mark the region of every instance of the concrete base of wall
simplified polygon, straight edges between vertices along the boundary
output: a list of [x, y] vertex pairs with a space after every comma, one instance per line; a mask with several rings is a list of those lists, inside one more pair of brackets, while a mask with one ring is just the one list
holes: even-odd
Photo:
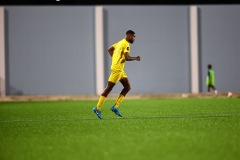
[[[1, 96], [0, 98], [0, 102], [13, 101], [53, 101], [72, 100], [98, 100], [99, 96], [95, 95], [33, 95], [25, 96], [20, 95], [22, 96]], [[222, 92], [215, 96], [213, 92], [209, 95], [206, 93], [193, 94], [189, 93], [184, 93], [166, 94], [128, 94], [125, 99], [145, 99], [172, 98], [229, 98], [227, 92]], [[238, 93], [233, 92], [231, 98], [240, 98], [240, 92]], [[115, 100], [116, 99], [118, 95], [112, 95], [114, 94], [107, 96], [107, 99]]]

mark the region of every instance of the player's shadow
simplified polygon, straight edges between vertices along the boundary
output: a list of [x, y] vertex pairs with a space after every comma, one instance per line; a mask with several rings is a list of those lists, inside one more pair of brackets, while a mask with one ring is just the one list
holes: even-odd
[[201, 114], [195, 115], [197, 114], [179, 115], [172, 115], [158, 116], [154, 116], [130, 117], [121, 117], [123, 118], [118, 117], [112, 118], [108, 118], [98, 119], [97, 117], [95, 118], [83, 118], [85, 117], [79, 118], [72, 118], [66, 119], [68, 118], [58, 119], [24, 119], [6, 120], [0, 120], [0, 123], [15, 123], [17, 122], [22, 123], [20, 122], [27, 123], [44, 123], [53, 122], [57, 122], [57, 123], [61, 121], [68, 122], [74, 121], [74, 122], [90, 120], [96, 120], [100, 121], [105, 120], [130, 120], [153, 119], [170, 119], [189, 118], [223, 118], [240, 116], [240, 114], [236, 115], [237, 114], [231, 114], [231, 113], [229, 114], [216, 115], [210, 114]]
[[[125, 117], [119, 118], [121, 117], [117, 118], [119, 117], [113, 118], [105, 118], [105, 120], [118, 120], [122, 119], [122, 120], [126, 119], [124, 120], [135, 119], [168, 119], [183, 118], [217, 118], [230, 117], [237, 116], [235, 115], [230, 114], [220, 115], [204, 114], [200, 115], [196, 115], [192, 114], [194, 115], [172, 115], [160, 116], [156, 116], [140, 117]], [[103, 119], [104, 121], [104, 118]]]

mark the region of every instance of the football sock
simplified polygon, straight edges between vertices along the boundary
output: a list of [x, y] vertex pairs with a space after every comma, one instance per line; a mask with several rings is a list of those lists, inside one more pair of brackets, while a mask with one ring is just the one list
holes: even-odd
[[124, 98], [125, 97], [121, 94], [120, 93], [114, 105], [116, 107], [118, 107], [123, 100]]
[[106, 97], [102, 96], [100, 96], [100, 97], [97, 104], [97, 109], [100, 110], [101, 110], [101, 108], [106, 99]]

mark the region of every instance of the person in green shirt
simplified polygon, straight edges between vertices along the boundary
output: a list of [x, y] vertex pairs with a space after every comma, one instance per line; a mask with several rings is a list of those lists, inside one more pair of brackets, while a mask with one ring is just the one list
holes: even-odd
[[215, 86], [215, 74], [213, 68], [212, 70], [212, 65], [210, 64], [208, 64], [208, 70], [206, 78], [206, 83], [208, 94], [210, 94], [211, 89], [213, 89], [216, 96], [218, 95], [218, 92]]

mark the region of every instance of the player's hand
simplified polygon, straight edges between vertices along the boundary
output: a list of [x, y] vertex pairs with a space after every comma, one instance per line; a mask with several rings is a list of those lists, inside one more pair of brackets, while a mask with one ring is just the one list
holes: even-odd
[[139, 61], [141, 60], [139, 55], [138, 57], [137, 55], [136, 60]]

